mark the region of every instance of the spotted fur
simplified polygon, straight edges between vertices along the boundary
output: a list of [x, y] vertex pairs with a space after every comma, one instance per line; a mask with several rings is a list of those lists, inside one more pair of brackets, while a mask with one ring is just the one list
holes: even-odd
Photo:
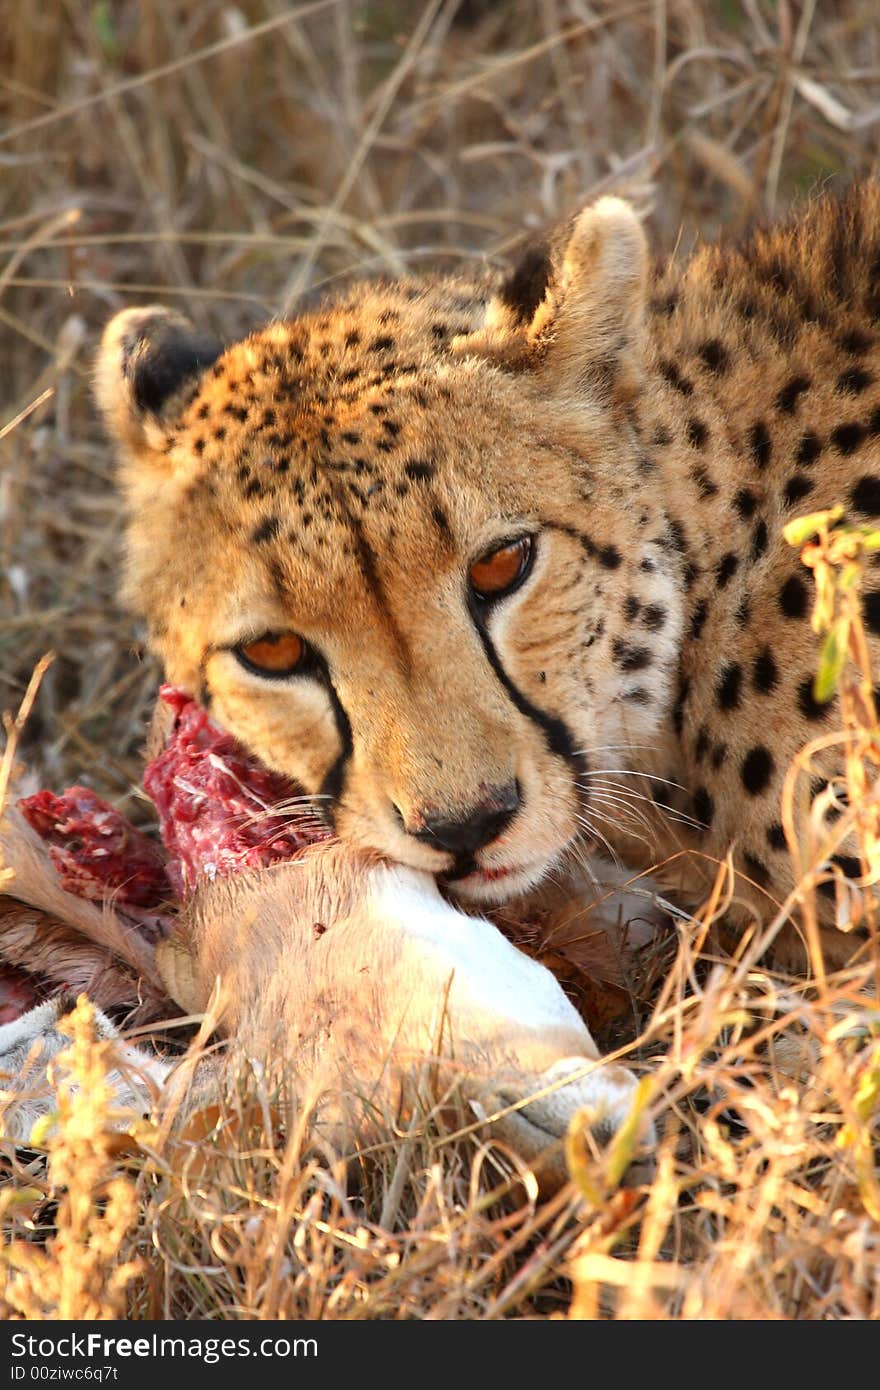
[[[780, 533], [791, 516], [842, 501], [855, 519], [880, 515], [880, 186], [873, 183], [810, 204], [793, 222], [760, 230], [739, 247], [705, 246], [685, 265], [649, 266], [642, 228], [626, 203], [605, 198], [530, 250], [510, 275], [367, 284], [295, 321], [272, 324], [219, 354], [163, 309], [127, 311], [109, 325], [98, 369], [98, 398], [121, 448], [128, 505], [127, 588], [170, 675], [268, 763], [303, 783], [345, 839], [452, 879], [460, 896], [494, 902], [525, 890], [572, 859], [579, 844], [607, 842], [635, 867], [691, 847], [680, 887], [696, 897], [716, 860], [734, 844], [750, 905], [768, 911], [793, 883], [778, 810], [784, 769], [807, 738], [832, 726], [834, 708], [814, 702], [810, 580]], [[436, 817], [455, 824], [515, 785], [518, 809], [500, 836], [461, 863], [417, 832]], [[494, 547], [526, 534], [533, 542], [532, 566], [517, 590], [491, 605], [468, 591], [468, 566]], [[308, 665], [287, 680], [266, 679], [242, 668], [233, 648], [268, 631], [297, 631], [311, 648]], [[867, 627], [880, 638], [880, 588], [866, 597]]]

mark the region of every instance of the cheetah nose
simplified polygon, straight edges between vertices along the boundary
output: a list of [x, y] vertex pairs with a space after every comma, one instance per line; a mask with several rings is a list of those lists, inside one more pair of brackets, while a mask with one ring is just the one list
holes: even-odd
[[521, 805], [519, 783], [513, 782], [506, 787], [494, 789], [478, 804], [461, 817], [454, 819], [428, 814], [417, 817], [417, 827], [409, 831], [415, 839], [433, 848], [450, 852], [457, 858], [471, 857], [498, 837], [512, 820]]

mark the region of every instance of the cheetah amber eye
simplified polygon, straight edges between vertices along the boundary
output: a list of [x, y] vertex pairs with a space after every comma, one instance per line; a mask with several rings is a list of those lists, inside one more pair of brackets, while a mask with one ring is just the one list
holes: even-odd
[[478, 598], [486, 599], [499, 597], [515, 589], [524, 577], [530, 561], [533, 546], [531, 537], [523, 537], [485, 555], [471, 565], [468, 572], [471, 589]]
[[290, 632], [273, 633], [267, 632], [251, 642], [242, 644], [234, 649], [234, 654], [244, 667], [261, 675], [278, 678], [293, 675], [303, 664], [307, 650], [305, 641], [297, 634]]

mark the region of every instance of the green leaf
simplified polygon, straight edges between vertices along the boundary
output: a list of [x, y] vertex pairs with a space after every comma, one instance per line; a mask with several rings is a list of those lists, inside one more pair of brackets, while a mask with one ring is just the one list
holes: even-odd
[[112, 9], [109, 0], [99, 0], [93, 5], [91, 14], [93, 27], [105, 56], [111, 60], [118, 55], [119, 47], [117, 36], [113, 26]]
[[843, 508], [840, 504], [831, 509], [815, 513], [794, 519], [783, 528], [783, 535], [787, 543], [794, 547], [800, 547], [819, 532], [823, 526], [832, 525], [838, 521], [843, 514]]
[[823, 704], [831, 700], [836, 691], [846, 658], [848, 633], [848, 621], [842, 618], [833, 626], [825, 639], [813, 691], [815, 701]]

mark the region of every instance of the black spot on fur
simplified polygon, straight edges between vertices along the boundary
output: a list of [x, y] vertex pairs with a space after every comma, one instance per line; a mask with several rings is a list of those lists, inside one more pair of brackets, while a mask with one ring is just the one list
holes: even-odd
[[650, 631], [658, 631], [664, 626], [667, 616], [666, 610], [660, 605], [653, 604], [645, 606], [641, 620], [644, 627]]
[[751, 551], [751, 557], [752, 561], [756, 561], [766, 552], [768, 544], [768, 529], [766, 523], [762, 517], [755, 525], [752, 536]]
[[849, 502], [855, 510], [866, 515], [880, 517], [880, 477], [873, 475], [864, 475], [854, 484], [849, 493]]
[[778, 683], [778, 668], [769, 647], [765, 646], [757, 656], [754, 663], [752, 680], [754, 689], [760, 694], [768, 694], [772, 692]]
[[770, 847], [777, 851], [782, 851], [787, 848], [787, 844], [783, 827], [779, 822], [774, 822], [768, 828], [766, 834], [767, 841]]
[[676, 734], [681, 736], [683, 725], [684, 709], [690, 693], [690, 682], [685, 677], [680, 677], [677, 697], [672, 714], [672, 721]]
[[863, 604], [865, 620], [870, 631], [874, 634], [880, 636], [880, 592], [872, 592], [864, 595]]
[[429, 481], [435, 475], [435, 467], [432, 462], [415, 460], [405, 464], [404, 471], [407, 477], [413, 481]]
[[718, 743], [713, 751], [711, 761], [713, 769], [717, 771], [723, 766], [727, 756], [727, 745], [723, 743]]
[[729, 357], [727, 351], [718, 338], [707, 340], [698, 347], [698, 354], [705, 368], [711, 372], [721, 374], [729, 368]]
[[596, 556], [603, 567], [610, 569], [618, 569], [622, 562], [622, 558], [618, 549], [612, 545], [600, 547], [596, 550]]
[[748, 520], [753, 516], [758, 504], [757, 499], [754, 493], [748, 489], [744, 488], [738, 491], [733, 500], [733, 504], [740, 517], [744, 520]]
[[836, 854], [832, 857], [831, 862], [839, 867], [842, 871], [845, 877], [851, 879], [860, 878], [863, 873], [863, 869], [861, 861], [856, 857], [843, 854]]
[[780, 608], [786, 617], [796, 619], [802, 618], [806, 614], [808, 605], [808, 593], [806, 585], [799, 575], [791, 575], [780, 588], [779, 599]]
[[276, 516], [269, 516], [260, 525], [256, 527], [252, 533], [251, 538], [254, 543], [259, 544], [267, 542], [275, 538], [279, 532], [281, 524], [280, 519]]
[[830, 709], [830, 704], [817, 702], [814, 695], [814, 677], [811, 673], [801, 681], [797, 688], [797, 699], [798, 707], [802, 715], [813, 723], [826, 717]]
[[652, 779], [651, 784], [651, 796], [656, 805], [667, 806], [671, 805], [672, 795], [671, 789], [664, 783], [658, 779]]
[[678, 306], [680, 301], [680, 297], [677, 291], [671, 291], [665, 295], [653, 299], [650, 306], [652, 311], [665, 317], [669, 317], [674, 313]]
[[616, 665], [625, 672], [632, 672], [644, 669], [652, 663], [652, 654], [649, 648], [637, 646], [617, 637], [613, 644], [613, 658]]
[[[831, 863], [840, 868], [845, 878], [852, 879], [861, 877], [862, 869], [860, 861], [852, 856], [838, 854], [831, 857]], [[837, 895], [833, 879], [828, 879], [818, 885], [817, 891], [829, 898], [833, 898]]]
[[837, 382], [837, 390], [843, 393], [856, 395], [860, 394], [870, 386], [874, 380], [872, 373], [858, 366], [854, 366], [847, 369], [839, 375]]
[[799, 442], [796, 457], [796, 463], [802, 467], [809, 467], [814, 463], [821, 453], [822, 445], [818, 436], [813, 432], [807, 432], [801, 438]]
[[707, 469], [701, 464], [692, 469], [691, 476], [698, 489], [701, 499], [706, 500], [716, 495], [719, 490], [717, 485], [709, 474]]
[[868, 433], [867, 428], [863, 423], [856, 421], [851, 421], [836, 427], [831, 433], [831, 442], [841, 455], [847, 456], [856, 451], [864, 441]]
[[779, 392], [776, 398], [776, 408], [783, 413], [793, 414], [797, 408], [800, 396], [810, 389], [811, 382], [810, 377], [803, 375], [796, 375], [790, 379]]
[[693, 383], [687, 378], [682, 376], [676, 364], [669, 360], [665, 360], [660, 363], [660, 372], [666, 381], [683, 395], [687, 397], [691, 396], [694, 390]]
[[869, 351], [875, 340], [873, 336], [858, 329], [852, 329], [840, 335], [837, 340], [838, 344], [842, 351], [857, 356], [862, 355]]
[[703, 449], [708, 441], [709, 435], [708, 427], [705, 422], [697, 417], [692, 417], [687, 421], [686, 430], [686, 434], [688, 441], [692, 447], [699, 449]]
[[733, 552], [728, 552], [719, 562], [716, 569], [716, 582], [718, 589], [723, 590], [737, 571], [739, 564], [739, 557]]
[[759, 795], [766, 790], [772, 780], [774, 769], [774, 761], [772, 755], [766, 747], [759, 745], [751, 749], [746, 755], [741, 766], [741, 779], [744, 787], [749, 794], [754, 796]]
[[814, 482], [807, 476], [801, 473], [796, 473], [787, 480], [783, 493], [784, 502], [788, 506], [794, 506], [811, 492], [814, 487]]
[[718, 683], [717, 694], [718, 706], [726, 712], [737, 708], [740, 702], [742, 679], [742, 669], [738, 664], [732, 663], [725, 668]]
[[772, 444], [769, 432], [766, 425], [763, 421], [757, 421], [751, 428], [749, 435], [749, 441], [750, 449], [754, 463], [761, 470], [766, 469], [772, 458]]
[[695, 607], [690, 621], [689, 636], [694, 640], [698, 639], [702, 631], [708, 615], [709, 605], [707, 599], [701, 599]]
[[704, 787], [699, 787], [693, 794], [693, 806], [696, 819], [707, 829], [711, 826], [714, 816], [714, 804], [711, 796]]
[[628, 621], [634, 620], [638, 614], [641, 608], [640, 600], [634, 595], [628, 595], [624, 604], [624, 614]]
[[384, 352], [393, 349], [395, 345], [395, 340], [391, 337], [386, 335], [377, 336], [369, 345], [369, 350], [378, 353]]

